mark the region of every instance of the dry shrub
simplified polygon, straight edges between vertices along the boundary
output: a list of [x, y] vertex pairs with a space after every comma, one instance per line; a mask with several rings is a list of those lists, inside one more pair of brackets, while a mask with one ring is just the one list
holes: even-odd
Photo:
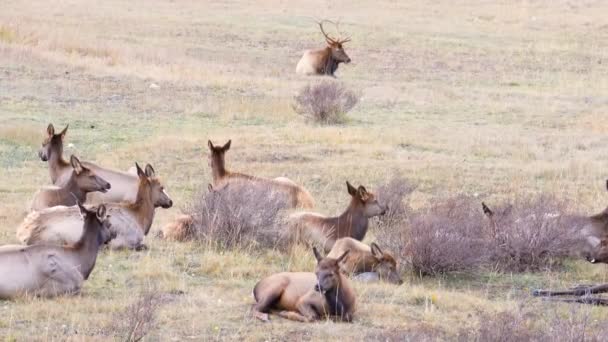
[[381, 225], [391, 226], [406, 219], [407, 213], [411, 211], [408, 199], [410, 194], [415, 191], [416, 186], [414, 185], [406, 179], [399, 176], [393, 176], [387, 183], [382, 185], [377, 188], [376, 192], [379, 201], [388, 207], [388, 209], [385, 215], [378, 217]]
[[413, 271], [421, 275], [432, 275], [453, 272], [467, 272], [477, 269], [486, 262], [487, 254], [484, 236], [487, 224], [485, 224], [478, 208], [474, 209], [472, 200], [467, 197], [457, 197], [440, 202], [436, 202], [430, 207], [413, 212], [408, 215], [407, 225], [409, 226], [404, 252]]
[[578, 232], [579, 221], [576, 217], [566, 214], [570, 209], [566, 203], [550, 196], [543, 195], [535, 198], [520, 200], [513, 205], [504, 205], [492, 210], [493, 214], [490, 220], [490, 224], [495, 226], [496, 233], [491, 235], [488, 242], [491, 251], [490, 260], [499, 270], [517, 272], [546, 270], [561, 265], [564, 258], [570, 256], [580, 242], [580, 236]]
[[303, 87], [296, 95], [294, 99], [293, 109], [297, 113], [314, 122], [322, 124], [327, 124], [344, 123], [346, 120], [346, 115], [359, 101], [359, 95], [345, 87], [344, 85], [334, 80], [324, 80], [315, 84]]
[[505, 311], [494, 314], [482, 314], [479, 318], [479, 327], [471, 331], [463, 330], [459, 333], [458, 340], [463, 341], [489, 341], [508, 342], [531, 341], [551, 342], [556, 341], [605, 341], [608, 337], [608, 320], [591, 320], [589, 307], [577, 306], [572, 306], [568, 312], [561, 312], [554, 310], [548, 311], [543, 307], [541, 312], [522, 306], [513, 311]]
[[422, 275], [434, 275], [455, 272], [471, 272], [486, 268], [508, 272], [541, 271], [556, 267], [579, 246], [580, 240], [577, 230], [579, 224], [574, 216], [566, 215], [569, 209], [566, 203], [549, 196], [540, 196], [518, 201], [513, 205], [506, 205], [495, 207], [491, 218], [485, 216], [481, 208], [481, 202], [477, 198], [462, 196], [433, 200], [429, 206], [415, 210], [403, 202], [411, 188], [405, 180], [394, 179], [387, 185], [379, 188], [397, 209], [381, 220], [378, 237], [379, 242], [399, 258], [400, 264], [409, 266], [414, 273]]
[[194, 219], [191, 228], [191, 232], [195, 239], [223, 248], [245, 247], [250, 248], [274, 248], [280, 245], [280, 241], [284, 238], [282, 210], [288, 208], [288, 199], [286, 195], [280, 192], [273, 191], [270, 187], [260, 184], [255, 185], [232, 183], [218, 190], [212, 190], [199, 194], [186, 210]]
[[162, 296], [157, 290], [146, 290], [140, 294], [138, 299], [127, 307], [125, 310], [116, 314], [109, 328], [111, 335], [120, 336], [123, 341], [141, 341], [156, 325], [156, 314], [157, 310], [162, 304]]

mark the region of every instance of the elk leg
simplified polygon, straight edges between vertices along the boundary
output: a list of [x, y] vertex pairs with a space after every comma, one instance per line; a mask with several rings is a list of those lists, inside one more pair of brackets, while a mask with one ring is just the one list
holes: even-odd
[[297, 312], [289, 311], [281, 311], [277, 313], [278, 316], [291, 320], [302, 322], [310, 322], [313, 320]]
[[252, 315], [257, 318], [263, 321], [269, 321], [269, 317], [268, 314], [282, 295], [283, 291], [283, 284], [275, 284], [275, 286], [270, 287], [263, 290], [263, 293], [260, 294], [260, 298], [256, 299], [257, 303], [253, 305]]
[[604, 293], [608, 292], [608, 284], [603, 284], [601, 285], [584, 287], [584, 286], [577, 287], [571, 290], [563, 290], [555, 291], [538, 289], [533, 291], [532, 296], [541, 296], [545, 297], [552, 296], [558, 296], [567, 295], [582, 296], [590, 294]]

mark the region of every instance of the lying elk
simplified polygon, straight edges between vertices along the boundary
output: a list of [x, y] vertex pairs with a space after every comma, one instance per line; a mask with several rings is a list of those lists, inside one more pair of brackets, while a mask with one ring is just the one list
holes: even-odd
[[367, 232], [369, 223], [369, 218], [385, 214], [387, 207], [379, 202], [374, 194], [368, 191], [362, 186], [355, 188], [347, 181], [346, 183], [348, 192], [351, 197], [351, 201], [348, 207], [340, 216], [334, 217], [327, 217], [320, 214], [309, 212], [299, 212], [290, 215], [289, 220], [291, 232], [295, 239], [322, 246], [326, 252], [330, 251], [337, 239], [349, 237], [359, 241], [363, 240]]
[[[261, 187], [269, 189], [272, 193], [280, 198], [285, 197], [287, 208], [295, 208], [299, 207], [309, 209], [314, 207], [314, 200], [308, 191], [303, 187], [298, 185], [289, 179], [284, 177], [280, 177], [273, 179], [262, 178], [240, 173], [227, 171], [225, 164], [225, 154], [230, 149], [231, 143], [231, 139], [227, 143], [222, 146], [217, 146], [208, 140], [208, 146], [210, 151], [209, 162], [212, 172], [213, 186], [209, 189], [223, 190], [227, 185], [236, 186], [245, 191], [255, 187]], [[195, 219], [189, 215], [180, 215], [177, 219], [163, 228], [163, 236], [181, 238], [186, 237], [183, 232], [191, 231], [191, 226]]]
[[397, 262], [391, 254], [383, 252], [377, 244], [372, 242], [370, 246], [349, 237], [345, 237], [337, 240], [327, 257], [337, 259], [347, 251], [349, 251], [348, 255], [340, 262], [341, 270], [348, 274], [357, 275], [368, 272], [375, 273], [378, 279], [393, 284], [402, 284], [403, 282], [397, 270]]
[[32, 295], [44, 297], [52, 297], [65, 294], [77, 294], [80, 290], [84, 281], [88, 279], [95, 265], [98, 252], [101, 246], [111, 240], [115, 236], [110, 232], [108, 219], [105, 206], [101, 205], [95, 210], [86, 209], [78, 203], [79, 212], [83, 217], [84, 224], [81, 230], [81, 235], [75, 244], [67, 246], [41, 245], [0, 248], [0, 299], [7, 299], [25, 295]]
[[[108, 204], [107, 208], [110, 215], [110, 221], [112, 225], [112, 229], [118, 236], [110, 242], [111, 249], [145, 249], [146, 247], [143, 243], [144, 236], [148, 234], [154, 219], [155, 207], [170, 208], [173, 204], [160, 181], [155, 175], [155, 171], [150, 164], [146, 166], [145, 172], [136, 164], [139, 181], [137, 196], [134, 203], [125, 202]], [[61, 206], [30, 213], [18, 229], [17, 238], [23, 243], [27, 244], [52, 243], [56, 244], [73, 243], [79, 238], [82, 230], [82, 220], [77, 207], [67, 207]]]
[[296, 66], [296, 73], [302, 75], [328, 75], [334, 77], [334, 73], [338, 68], [339, 64], [343, 62], [347, 64], [351, 62], [350, 58], [345, 52], [343, 48], [343, 44], [350, 41], [350, 38], [342, 39], [336, 39], [329, 36], [325, 31], [323, 27], [323, 23], [319, 21], [318, 25], [328, 44], [326, 48], [317, 50], [306, 50]]
[[[89, 203], [115, 203], [123, 201], [135, 201], [137, 192], [138, 180], [136, 175], [104, 168], [92, 163], [83, 161], [82, 165], [92, 171], [97, 175], [111, 184], [111, 188], [105, 193], [89, 193], [87, 199]], [[50, 124], [47, 128], [47, 137], [43, 142], [42, 146], [38, 153], [41, 160], [48, 163], [49, 173], [53, 184], [60, 187], [66, 186], [70, 179], [73, 169], [71, 164], [63, 159], [63, 145], [68, 128], [67, 125], [60, 133], [55, 134], [54, 125]]]
[[350, 285], [348, 280], [340, 271], [339, 263], [347, 256], [348, 251], [344, 252], [341, 256], [336, 259], [321, 256], [314, 246], [313, 250], [317, 263], [315, 273], [303, 272], [286, 272], [274, 274], [263, 279], [255, 285], [253, 293], [256, 303], [253, 308], [253, 313], [255, 317], [263, 321], [269, 321], [268, 313], [275, 310], [280, 317], [302, 322], [311, 322], [315, 320], [332, 317], [348, 322], [352, 321], [355, 305], [355, 294]]
[[51, 207], [58, 206], [71, 206], [85, 202], [87, 193], [98, 191], [104, 193], [111, 189], [111, 185], [102, 178], [97, 175], [90, 169], [82, 165], [78, 158], [72, 155], [70, 159], [70, 163], [72, 170], [70, 177], [65, 185], [61, 187], [47, 188], [43, 188], [34, 195], [31, 206], [31, 210], [40, 210]]

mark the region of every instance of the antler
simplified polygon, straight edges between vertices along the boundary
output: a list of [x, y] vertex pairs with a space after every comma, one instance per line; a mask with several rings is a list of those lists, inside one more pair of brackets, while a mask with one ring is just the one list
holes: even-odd
[[[317, 22], [323, 35], [324, 35], [328, 43], [332, 44], [333, 43], [337, 43], [337, 41], [329, 36], [324, 30], [323, 25], [323, 21], [318, 21], [320, 22]], [[324, 21], [328, 21], [329, 22], [328, 20], [324, 20]]]
[[[351, 41], [351, 37], [349, 36], [345, 39], [338, 39], [337, 42], [341, 44], [344, 43]], [[342, 32], [341, 32], [339, 27], [340, 23], [339, 19], [336, 24], [335, 22], [334, 24], [336, 27], [336, 29], [340, 37], [342, 36]]]

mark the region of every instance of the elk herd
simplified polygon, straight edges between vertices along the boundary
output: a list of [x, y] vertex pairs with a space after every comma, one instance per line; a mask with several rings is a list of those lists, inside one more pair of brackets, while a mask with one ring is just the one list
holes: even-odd
[[[107, 168], [73, 155], [66, 159], [63, 150], [69, 126], [57, 133], [53, 125], [49, 124], [38, 157], [47, 164], [52, 186], [40, 188], [33, 196], [29, 212], [17, 228], [16, 235], [20, 244], [0, 246], [0, 299], [9, 299], [21, 296], [51, 297], [79, 293], [85, 280], [92, 274], [99, 252], [104, 249], [137, 251], [148, 249], [144, 241], [152, 226], [157, 208], [172, 208], [173, 202], [152, 165], [146, 164], [143, 168], [137, 163], [127, 172]], [[354, 186], [346, 180], [346, 190], [351, 199], [341, 215], [330, 217], [314, 212], [315, 200], [304, 187], [287, 178], [267, 179], [228, 170], [225, 160], [233, 142], [229, 140], [221, 146], [208, 141], [208, 163], [212, 179], [211, 190], [220, 191], [228, 186], [237, 188], [262, 187], [283, 195], [287, 207], [294, 211], [289, 216], [285, 226], [293, 241], [309, 246], [317, 261], [314, 272], [286, 272], [268, 275], [259, 281], [253, 289], [254, 300], [253, 316], [267, 322], [270, 312], [291, 320], [307, 322], [330, 317], [351, 322], [356, 308], [356, 300], [350, 277], [368, 274], [373, 279], [398, 285], [403, 283], [396, 260], [390, 252], [382, 249], [377, 243], [366, 244], [362, 242], [366, 236], [371, 218], [385, 214], [388, 208], [377, 196], [362, 185]], [[306, 51], [296, 66], [297, 74], [334, 76], [339, 64], [351, 62], [342, 45], [351, 39], [332, 38], [324, 31], [323, 22], [318, 22], [319, 27], [327, 42], [325, 49]], [[608, 210], [600, 214], [585, 218], [584, 234], [589, 244], [585, 254], [587, 261], [608, 263]], [[164, 239], [183, 240], [194, 219], [188, 215], [182, 215], [161, 229]], [[535, 295], [579, 294], [585, 291], [578, 289], [571, 291], [535, 291]], [[586, 289], [593, 292], [608, 291], [608, 286]], [[484, 211], [491, 219], [493, 212], [484, 204]]]

